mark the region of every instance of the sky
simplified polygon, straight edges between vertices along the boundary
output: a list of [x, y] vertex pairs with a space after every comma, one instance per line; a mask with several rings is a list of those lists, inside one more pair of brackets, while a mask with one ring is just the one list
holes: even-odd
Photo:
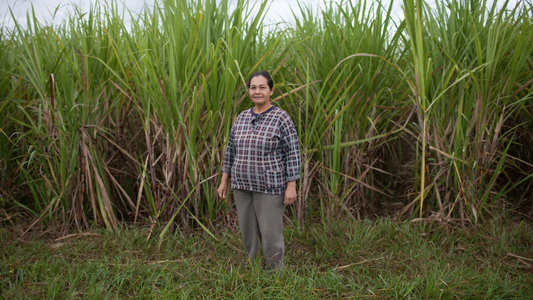
[[[88, 11], [91, 4], [95, 2], [94, 0], [0, 0], [0, 12], [7, 12], [0, 15], [0, 23], [4, 26], [13, 27], [13, 20], [7, 8], [11, 8], [16, 19], [22, 24], [26, 24], [26, 12], [30, 9], [32, 4], [36, 12], [36, 15], [40, 20], [49, 22], [53, 20], [52, 15], [57, 7], [60, 6], [60, 8], [56, 14], [54, 22], [60, 22], [66, 15], [69, 3], [73, 3], [80, 7], [83, 11]], [[291, 8], [298, 10], [297, 0], [273, 0], [266, 18], [267, 23], [277, 23], [284, 20], [289, 22], [294, 19], [291, 12]], [[124, 3], [127, 8], [133, 12], [140, 12], [145, 5], [153, 6], [154, 0], [118, 0], [119, 3]], [[312, 7], [318, 7], [324, 0], [301, 0], [299, 1]], [[256, 0], [250, 0], [250, 3], [254, 3], [259, 2]]]
[[[21, 24], [26, 24], [26, 12], [30, 9], [32, 4], [36, 12], [37, 17], [43, 21], [52, 21], [52, 15], [56, 7], [61, 7], [56, 14], [55, 22], [62, 20], [67, 11], [69, 3], [73, 3], [80, 7], [83, 11], [88, 11], [91, 4], [95, 2], [94, 0], [0, 0], [0, 12], [7, 12], [10, 6], [15, 17]], [[297, 0], [274, 0], [270, 8], [266, 20], [274, 23], [284, 20], [292, 20], [291, 7], [297, 8]], [[153, 6], [154, 0], [118, 0], [119, 3], [124, 3], [127, 8], [133, 12], [140, 12], [145, 5]], [[7, 26], [12, 27], [12, 17], [8, 14], [0, 16], [0, 22]], [[299, 0], [302, 2], [313, 6], [317, 6], [318, 0]], [[252, 3], [257, 1], [251, 0]]]
[[[26, 24], [26, 12], [30, 9], [32, 4], [35, 10], [37, 18], [42, 22], [47, 23], [53, 22], [58, 24], [66, 16], [70, 3], [74, 3], [84, 11], [88, 11], [91, 4], [95, 2], [94, 0], [0, 0], [0, 26], [13, 28], [14, 24], [8, 8], [11, 8], [14, 16], [20, 24]], [[292, 22], [294, 19], [291, 10], [291, 6], [294, 10], [298, 10], [297, 0], [273, 0], [265, 19], [267, 24], [275, 24], [284, 21]], [[117, 0], [122, 3], [132, 12], [140, 12], [144, 5], [152, 6], [155, 0]], [[322, 0], [298, 0], [302, 3], [316, 9], [325, 1]], [[393, 9], [393, 14], [396, 18], [400, 18], [402, 14], [401, 4], [402, 0], [396, 0]], [[513, 8], [518, 0], [510, 0], [509, 6]], [[251, 4], [257, 2], [257, 0], [249, 0]], [[392, 0], [383, 0], [384, 4], [388, 3]], [[504, 2], [504, 0], [496, 0], [499, 4]], [[430, 3], [435, 1], [427, 0]], [[52, 17], [55, 11], [55, 18]], [[57, 12], [54, 10], [59, 7]], [[373, 0], [367, 0], [369, 3]]]

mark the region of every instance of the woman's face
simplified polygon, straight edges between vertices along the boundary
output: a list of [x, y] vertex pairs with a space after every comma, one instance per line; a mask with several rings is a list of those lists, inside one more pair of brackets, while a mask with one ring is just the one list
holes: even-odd
[[273, 93], [273, 88], [272, 91], [268, 85], [268, 81], [265, 77], [261, 76], [256, 76], [251, 79], [249, 89], [249, 94], [253, 103], [257, 106], [257, 105], [261, 106], [270, 103], [270, 98]]

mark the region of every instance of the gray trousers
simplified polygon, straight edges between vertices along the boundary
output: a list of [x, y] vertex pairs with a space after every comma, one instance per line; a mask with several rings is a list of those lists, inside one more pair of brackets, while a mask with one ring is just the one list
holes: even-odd
[[254, 261], [258, 258], [260, 244], [265, 258], [266, 269], [276, 269], [281, 272], [283, 268], [284, 246], [284, 241], [282, 232], [283, 222], [283, 216], [285, 208], [284, 201], [284, 195], [272, 195], [256, 192], [233, 189], [235, 203], [237, 208], [242, 237], [245, 248], [251, 260]]

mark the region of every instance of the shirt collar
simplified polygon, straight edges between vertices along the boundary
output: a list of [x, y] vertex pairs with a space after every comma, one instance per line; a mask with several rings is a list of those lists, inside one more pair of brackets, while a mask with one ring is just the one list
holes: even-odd
[[274, 106], [272, 106], [267, 110], [261, 113], [257, 114], [254, 112], [254, 108], [252, 107], [250, 110], [251, 114], [253, 117], [257, 117], [259, 115], [264, 115], [273, 110], [276, 106], [272, 105]]

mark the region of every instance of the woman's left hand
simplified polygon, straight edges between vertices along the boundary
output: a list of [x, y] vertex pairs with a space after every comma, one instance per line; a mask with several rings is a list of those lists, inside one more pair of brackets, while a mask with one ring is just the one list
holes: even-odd
[[285, 206], [287, 206], [292, 205], [295, 201], [297, 197], [296, 189], [296, 185], [295, 181], [294, 181], [287, 183], [287, 189], [286, 187], [284, 198], [284, 202]]

